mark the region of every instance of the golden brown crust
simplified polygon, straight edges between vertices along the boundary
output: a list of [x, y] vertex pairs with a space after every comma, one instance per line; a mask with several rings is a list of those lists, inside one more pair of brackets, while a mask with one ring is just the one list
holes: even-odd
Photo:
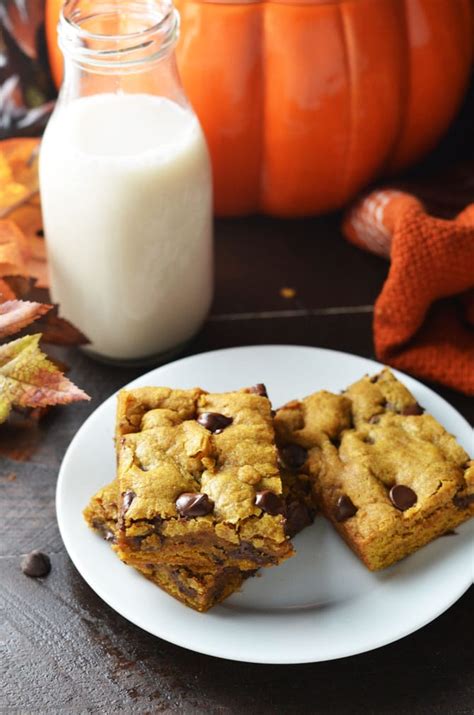
[[356, 427], [371, 420], [376, 420], [378, 416], [390, 411], [400, 414], [416, 409], [418, 405], [417, 401], [405, 386], [398, 380], [388, 368], [384, 368], [379, 374], [372, 376], [367, 375], [349, 387], [344, 393], [346, 397], [350, 399], [354, 426]]
[[199, 388], [187, 390], [175, 390], [165, 387], [144, 387], [120, 391], [118, 397], [116, 420], [116, 438], [118, 442], [123, 435], [140, 431], [142, 419], [146, 413], [154, 409], [164, 409], [176, 414], [180, 420], [192, 419], [195, 413], [197, 399], [204, 392]]

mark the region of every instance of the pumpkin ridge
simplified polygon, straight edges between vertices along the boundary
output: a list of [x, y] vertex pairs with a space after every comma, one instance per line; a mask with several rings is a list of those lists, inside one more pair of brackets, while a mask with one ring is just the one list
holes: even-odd
[[259, 176], [256, 200], [256, 211], [264, 213], [263, 202], [265, 182], [266, 180], [266, 161], [265, 157], [266, 137], [266, 118], [267, 114], [266, 107], [267, 82], [266, 63], [264, 60], [265, 55], [266, 33], [266, 2], [262, 3], [262, 9], [260, 17], [259, 67], [260, 81], [260, 117], [259, 138], [260, 160]]
[[342, 37], [342, 43], [347, 79], [347, 85], [349, 89], [349, 96], [347, 104], [348, 124], [343, 176], [341, 183], [341, 191], [339, 201], [344, 201], [347, 195], [348, 187], [351, 171], [354, 141], [355, 124], [353, 120], [354, 116], [355, 96], [354, 69], [351, 59], [351, 53], [349, 45], [349, 34], [347, 26], [347, 19], [341, 4], [338, 4], [338, 13]]
[[404, 7], [407, 20], [408, 31], [407, 36], [410, 52], [409, 82], [404, 125], [387, 167], [390, 173], [398, 172], [431, 150], [442, 137], [459, 108], [467, 86], [470, 68], [467, 62], [468, 57], [459, 49], [472, 44], [471, 27], [465, 23], [465, 16], [472, 16], [472, 0], [439, 0], [436, 6], [430, 0], [406, 1]]
[[401, 22], [404, 51], [400, 56], [400, 71], [399, 75], [400, 91], [400, 95], [398, 119], [398, 128], [394, 135], [393, 140], [380, 166], [379, 174], [385, 174], [387, 169], [393, 158], [396, 154], [402, 138], [407, 117], [410, 93], [412, 56], [411, 47], [409, 40], [409, 28], [407, 0], [401, 0], [402, 23]]

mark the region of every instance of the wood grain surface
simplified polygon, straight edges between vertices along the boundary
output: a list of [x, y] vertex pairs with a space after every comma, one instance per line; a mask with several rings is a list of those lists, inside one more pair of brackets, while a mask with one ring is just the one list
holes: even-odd
[[[473, 588], [433, 623], [405, 639], [370, 653], [333, 662], [296, 666], [262, 666], [230, 662], [192, 653], [149, 635], [124, 620], [101, 601], [76, 572], [62, 546], [55, 519], [54, 494], [59, 466], [68, 444], [86, 417], [107, 397], [141, 372], [136, 370], [108, 367], [95, 363], [76, 350], [57, 350], [57, 355], [72, 366], [69, 376], [92, 396], [92, 402], [52, 410], [40, 423], [0, 429], [1, 609], [0, 713], [289, 713], [393, 713], [466, 714], [474, 712], [473, 623]], [[293, 222], [257, 218], [217, 222], [216, 261], [216, 296], [209, 320], [186, 351], [190, 354], [228, 346], [271, 343], [299, 344], [334, 348], [373, 358], [371, 330], [372, 307], [387, 272], [387, 263], [345, 244], [339, 233], [339, 215], [327, 218]], [[20, 555], [34, 549], [45, 550], [52, 558], [52, 573], [44, 580], [28, 579], [20, 570]], [[469, 419], [474, 422], [473, 402], [455, 392], [434, 387]], [[279, 293], [283, 287], [295, 289], [295, 297], [286, 299]]]

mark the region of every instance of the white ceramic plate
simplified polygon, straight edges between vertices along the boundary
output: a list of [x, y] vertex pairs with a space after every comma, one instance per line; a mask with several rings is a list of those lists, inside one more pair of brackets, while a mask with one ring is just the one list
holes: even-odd
[[[204, 615], [185, 607], [118, 560], [108, 545], [86, 527], [80, 512], [93, 493], [114, 477], [113, 427], [116, 399], [110, 397], [88, 418], [71, 443], [61, 467], [57, 489], [57, 514], [61, 535], [72, 561], [92, 589], [117, 612], [143, 629], [170, 642], [198, 652], [224, 658], [257, 663], [297, 663], [323, 661], [360, 653], [388, 644], [424, 626], [450, 607], [473, 582], [473, 520], [459, 528], [457, 536], [441, 538], [393, 567], [376, 574], [367, 571], [322, 516], [294, 540], [298, 555], [277, 568], [263, 569], [260, 576], [247, 580], [242, 591]], [[381, 364], [353, 355], [316, 348], [284, 346], [260, 346], [220, 350], [183, 359], [154, 370], [132, 382], [131, 386], [159, 385], [188, 388], [198, 385], [210, 391], [226, 391], [264, 381], [275, 406], [322, 388], [337, 392], [366, 373], [378, 372]], [[469, 450], [472, 445], [472, 431], [468, 423], [450, 405], [432, 391], [407, 375], [399, 375], [421, 404], [438, 419]]]

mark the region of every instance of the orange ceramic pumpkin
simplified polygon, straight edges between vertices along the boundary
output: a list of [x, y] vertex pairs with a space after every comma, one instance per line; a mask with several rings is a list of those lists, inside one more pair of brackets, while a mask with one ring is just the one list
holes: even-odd
[[[432, 148], [446, 129], [458, 107], [466, 89], [472, 60], [472, 0], [273, 0], [237, 3], [177, 0], [183, 24], [177, 57], [184, 85], [204, 127], [213, 159], [217, 213], [226, 216], [260, 211], [283, 216], [314, 214], [341, 207], [375, 177], [403, 168]], [[48, 0], [48, 34], [52, 64], [57, 81], [62, 73], [54, 34], [60, 0]]]

